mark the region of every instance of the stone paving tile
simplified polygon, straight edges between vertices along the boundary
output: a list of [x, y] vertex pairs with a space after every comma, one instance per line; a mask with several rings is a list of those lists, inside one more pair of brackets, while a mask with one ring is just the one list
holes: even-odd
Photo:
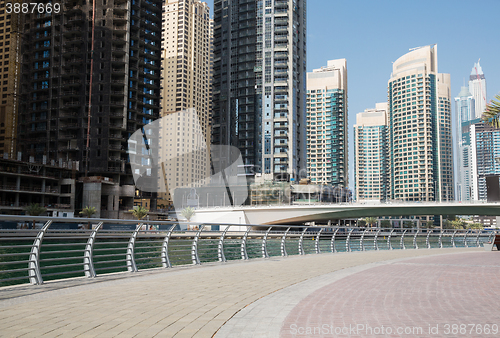
[[[476, 325], [500, 325], [500, 314], [492, 305], [500, 303], [500, 291], [498, 287], [498, 278], [500, 274], [500, 260], [497, 253], [482, 252], [420, 258], [384, 265], [353, 274], [317, 290], [298, 303], [283, 322], [280, 337], [319, 337], [352, 336], [356, 334], [362, 337], [401, 337], [405, 336], [422, 337], [446, 337], [455, 336], [470, 337], [475, 333]], [[480, 336], [499, 336], [500, 330], [494, 335], [490, 329], [491, 334], [484, 334]], [[404, 330], [401, 335], [397, 330]], [[453, 325], [457, 325], [455, 333]]]
[[[0, 288], [0, 336], [13, 337], [21, 336], [34, 337], [50, 324], [55, 329], [45, 335], [50, 336], [64, 335], [70, 328], [72, 333], [78, 332], [78, 337], [111, 336], [147, 336], [156, 334], [160, 337], [210, 337], [231, 318], [260, 299], [296, 284], [339, 270], [397, 258], [414, 257], [464, 251], [470, 252], [476, 249], [433, 249], [429, 250], [402, 250], [357, 253], [312, 255], [230, 262], [222, 264], [209, 264], [187, 268], [161, 269], [133, 274], [121, 274], [99, 277], [92, 281], [80, 278], [38, 286]], [[282, 318], [275, 312], [269, 325], [277, 325]], [[79, 327], [70, 327], [75, 322], [82, 323]], [[251, 329], [248, 323], [244, 329]], [[284, 309], [290, 311], [289, 306]]]

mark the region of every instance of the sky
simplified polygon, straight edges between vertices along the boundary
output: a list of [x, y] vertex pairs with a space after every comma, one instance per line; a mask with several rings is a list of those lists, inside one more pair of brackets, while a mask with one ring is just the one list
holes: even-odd
[[[416, 1], [393, 0], [307, 0], [307, 72], [326, 65], [328, 60], [343, 58], [347, 59], [348, 85], [349, 180], [349, 187], [354, 188], [354, 174], [353, 169], [354, 159], [353, 128], [357, 113], [375, 107], [375, 103], [387, 101], [387, 84], [392, 72], [392, 63], [413, 48], [437, 43], [438, 55], [438, 72], [451, 74], [451, 84], [452, 114], [455, 118], [454, 98], [458, 95], [465, 78], [466, 84], [475, 62], [479, 59], [486, 79], [488, 102], [500, 91], [500, 28], [498, 24], [498, 14], [500, 10], [500, 0], [422, 0]], [[209, 5], [213, 12], [213, 0], [207, 0]], [[452, 120], [454, 132], [456, 120]]]

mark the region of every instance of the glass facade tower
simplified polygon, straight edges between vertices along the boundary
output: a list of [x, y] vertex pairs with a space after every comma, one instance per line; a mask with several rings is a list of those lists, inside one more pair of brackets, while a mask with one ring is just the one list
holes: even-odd
[[347, 72], [346, 59], [328, 61], [327, 67], [316, 69], [311, 73], [307, 73], [307, 173], [312, 183], [347, 187], [348, 182], [347, 137]]
[[[306, 91], [306, 0], [214, 0], [214, 54], [212, 144], [231, 145], [238, 148], [248, 171], [260, 172], [265, 175], [297, 176], [299, 170], [306, 167], [305, 99]], [[220, 154], [212, 161], [220, 162], [222, 166], [227, 166], [232, 154]]]
[[413, 49], [393, 63], [393, 72], [388, 83], [388, 140], [390, 152], [388, 158], [390, 162], [390, 193], [391, 199], [407, 201], [444, 201], [453, 200], [453, 159], [451, 125], [450, 80], [449, 74], [439, 74], [437, 66], [437, 46], [433, 45]]

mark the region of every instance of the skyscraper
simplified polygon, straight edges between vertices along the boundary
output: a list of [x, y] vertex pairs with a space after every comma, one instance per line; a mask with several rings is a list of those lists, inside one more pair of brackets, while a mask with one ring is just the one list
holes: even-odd
[[453, 172], [451, 124], [450, 85], [450, 74], [438, 74], [437, 51], [437, 46], [433, 45], [413, 49], [398, 59], [393, 64], [393, 72], [388, 83], [388, 139], [390, 152], [389, 157], [391, 168], [390, 197], [394, 199], [409, 201], [445, 201], [453, 199]]
[[486, 82], [484, 74], [478, 59], [478, 62], [474, 64], [469, 79], [469, 92], [472, 93], [475, 102], [474, 107], [474, 118], [481, 118], [487, 104], [487, 99]]
[[307, 73], [307, 173], [313, 183], [320, 184], [348, 186], [347, 135], [347, 74], [346, 59], [328, 61], [327, 66], [319, 69], [315, 69], [312, 73]]
[[[8, 158], [12, 159], [16, 159], [16, 146], [18, 115], [20, 94], [19, 91], [21, 75], [21, 61], [22, 57], [21, 50], [21, 32], [25, 15], [21, 13], [10, 13], [12, 14], [0, 16], [0, 72], [1, 84], [0, 113], [0, 156], [4, 157], [6, 153]], [[5, 5], [8, 1], [0, 1], [0, 6], [1, 10], [5, 10]]]
[[487, 176], [500, 176], [500, 130], [486, 124], [479, 119], [464, 123], [464, 132], [468, 137], [470, 144], [469, 166], [471, 171], [470, 180], [470, 199], [475, 201], [480, 200], [487, 200]]
[[356, 201], [371, 200], [385, 200], [387, 197], [387, 110], [388, 103], [377, 103], [375, 109], [367, 109], [362, 113], [358, 113], [356, 117], [356, 125], [354, 125], [354, 142], [355, 148], [354, 152], [355, 162], [354, 175], [355, 173], [355, 197]]
[[[212, 25], [210, 17], [210, 10], [207, 4], [198, 0], [167, 0], [164, 4], [163, 19], [162, 64], [163, 71], [162, 108], [162, 116], [167, 118], [171, 123], [164, 124], [169, 130], [162, 130], [162, 138], [161, 157], [173, 159], [167, 161], [161, 160], [166, 166], [166, 174], [171, 192], [177, 187], [199, 185], [201, 180], [210, 176], [209, 147], [211, 137], [210, 124], [211, 102], [211, 52]], [[200, 153], [195, 151], [202, 148], [207, 150]]]
[[[61, 11], [44, 14], [27, 13], [24, 28], [22, 77], [22, 101], [20, 105], [18, 142], [23, 155], [50, 162], [79, 163], [80, 173], [89, 176], [106, 176], [115, 186], [102, 194], [106, 199], [94, 201], [96, 209], [105, 211], [102, 217], [119, 217], [119, 206], [126, 210], [133, 206], [134, 182], [127, 152], [127, 138], [137, 130], [160, 116], [161, 20], [162, 0], [129, 0], [99, 1], [94, 8], [92, 2], [81, 0], [61, 1]], [[130, 151], [144, 153], [149, 151], [139, 148]]]
[[[213, 126], [212, 135], [214, 144], [235, 146], [240, 149], [246, 169], [269, 174], [280, 174], [296, 176], [299, 169], [306, 168], [305, 98], [306, 94], [306, 0], [214, 0], [214, 33]], [[226, 163], [232, 154], [222, 154], [213, 161]]]
[[467, 87], [463, 86], [459, 94], [455, 99], [457, 119], [457, 141], [458, 153], [457, 151], [458, 160], [456, 192], [457, 200], [460, 201], [469, 201], [471, 197], [471, 185], [470, 146], [470, 138], [468, 124], [467, 122], [472, 120], [475, 118], [474, 113], [475, 108], [474, 99]]

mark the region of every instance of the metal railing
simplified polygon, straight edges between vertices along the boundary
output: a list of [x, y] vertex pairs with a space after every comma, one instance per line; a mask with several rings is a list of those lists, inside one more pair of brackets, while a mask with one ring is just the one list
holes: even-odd
[[136, 272], [140, 270], [154, 268], [171, 268], [176, 265], [199, 264], [210, 262], [282, 256], [376, 250], [414, 249], [456, 247], [478, 247], [491, 240], [495, 232], [480, 230], [462, 230], [375, 228], [309, 226], [299, 225], [258, 225], [210, 224], [102, 219], [38, 217], [0, 215], [0, 286], [10, 285], [28, 282], [35, 285], [41, 284], [46, 280], [83, 276], [91, 278], [104, 274], [122, 271]]

